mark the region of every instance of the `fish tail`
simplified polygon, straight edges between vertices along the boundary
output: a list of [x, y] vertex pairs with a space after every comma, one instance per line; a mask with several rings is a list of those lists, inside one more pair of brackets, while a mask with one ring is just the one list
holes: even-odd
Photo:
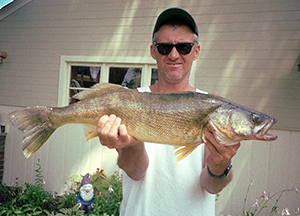
[[9, 118], [12, 124], [24, 133], [26, 133], [22, 141], [23, 145], [22, 149], [24, 154], [27, 159], [32, 155], [45, 143], [55, 130], [56, 128], [50, 121], [52, 113], [51, 114], [52, 108], [48, 107], [42, 107], [36, 106], [38, 107], [30, 107], [17, 110], [9, 114]]

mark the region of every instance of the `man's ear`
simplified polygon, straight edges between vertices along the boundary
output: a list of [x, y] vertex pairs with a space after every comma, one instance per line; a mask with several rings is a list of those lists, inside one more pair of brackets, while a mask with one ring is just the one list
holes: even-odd
[[155, 59], [156, 60], [155, 52], [155, 48], [153, 44], [150, 46], [150, 53], [154, 60]]
[[200, 46], [201, 45], [197, 44], [195, 50], [194, 60], [196, 60], [198, 57], [200, 53]]

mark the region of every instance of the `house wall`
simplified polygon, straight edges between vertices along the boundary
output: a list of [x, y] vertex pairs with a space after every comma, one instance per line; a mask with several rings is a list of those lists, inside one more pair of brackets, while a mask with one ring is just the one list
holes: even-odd
[[[227, 214], [242, 214], [243, 200], [247, 187], [254, 172], [254, 180], [248, 199], [253, 201], [265, 188], [271, 192], [299, 185], [299, 167], [300, 109], [300, 74], [297, 70], [300, 47], [300, 1], [270, 0], [255, 0], [250, 2], [246, 0], [174, 1], [156, 1], [136, 0], [122, 1], [114, 0], [60, 1], [32, 0], [32, 1], [0, 21], [0, 50], [8, 52], [8, 56], [0, 67], [0, 122], [7, 122], [6, 114], [20, 107], [40, 105], [58, 106], [60, 57], [64, 55], [113, 57], [117, 56], [150, 57], [149, 50], [154, 22], [161, 11], [172, 6], [184, 8], [193, 15], [199, 27], [201, 52], [196, 64], [194, 87], [218, 94], [245, 106], [267, 113], [278, 120], [272, 132], [279, 135], [278, 141], [270, 143], [244, 141], [233, 161], [235, 177], [233, 181], [220, 195], [217, 205], [217, 213], [221, 211]], [[111, 174], [116, 168], [116, 153], [101, 146], [96, 138], [86, 142], [80, 125], [66, 125], [59, 129], [33, 157], [25, 159], [21, 151], [22, 134], [10, 125], [5, 148], [4, 183], [11, 184], [18, 178], [19, 183], [34, 181], [37, 160], [41, 159], [47, 190], [63, 192], [64, 182], [68, 179], [67, 175], [82, 174], [101, 168]], [[287, 205], [292, 211], [300, 203], [299, 196], [291, 192], [283, 198], [282, 208]]]

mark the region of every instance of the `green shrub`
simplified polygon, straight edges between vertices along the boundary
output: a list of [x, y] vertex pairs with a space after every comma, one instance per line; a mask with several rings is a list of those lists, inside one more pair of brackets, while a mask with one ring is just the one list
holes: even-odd
[[[69, 177], [71, 183], [68, 187], [66, 193], [59, 197], [56, 192], [49, 192], [44, 190], [44, 186], [45, 184], [42, 173], [42, 168], [40, 164], [40, 160], [38, 160], [36, 172], [36, 177], [34, 183], [32, 184], [27, 183], [23, 185], [18, 185], [18, 179], [16, 179], [16, 184], [13, 186], [2, 185], [0, 188], [0, 215], [58, 215], [56, 216], [65, 215], [84, 215], [85, 211], [79, 210], [79, 206], [75, 200], [76, 196], [79, 192], [82, 176], [75, 175]], [[110, 176], [106, 175], [103, 170], [97, 169], [96, 172], [89, 176], [94, 188], [95, 196], [93, 205], [95, 210], [88, 215], [104, 215], [108, 216], [112, 215], [116, 216], [119, 215], [120, 206], [122, 198], [122, 175], [117, 172]]]
[[[95, 197], [93, 204], [94, 209], [89, 215], [111, 215], [118, 216], [120, 211], [120, 207], [122, 199], [122, 175], [116, 171], [112, 176], [107, 176], [104, 171], [97, 168], [96, 172], [90, 175], [89, 178], [91, 181], [94, 189]], [[79, 191], [81, 179], [80, 180], [75, 176], [70, 176], [71, 184], [73, 187], [77, 185], [78, 186], [77, 191]], [[68, 191], [74, 190], [74, 188], [70, 188]], [[78, 179], [75, 182], [74, 179]]]

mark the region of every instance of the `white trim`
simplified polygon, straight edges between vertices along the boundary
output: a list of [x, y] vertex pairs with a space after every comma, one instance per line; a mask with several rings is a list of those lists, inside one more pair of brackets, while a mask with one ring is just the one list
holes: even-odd
[[14, 1], [10, 3], [6, 6], [1, 9], [0, 12], [0, 21], [7, 17], [8, 16], [24, 6], [32, 1], [33, 0], [14, 0]]
[[156, 61], [151, 57], [114, 57], [90, 56], [68, 56], [62, 55], [60, 60], [64, 60], [66, 62], [73, 63], [71, 62], [88, 63], [103, 63], [101, 62], [110, 63], [119, 63], [142, 64], [156, 64]]

